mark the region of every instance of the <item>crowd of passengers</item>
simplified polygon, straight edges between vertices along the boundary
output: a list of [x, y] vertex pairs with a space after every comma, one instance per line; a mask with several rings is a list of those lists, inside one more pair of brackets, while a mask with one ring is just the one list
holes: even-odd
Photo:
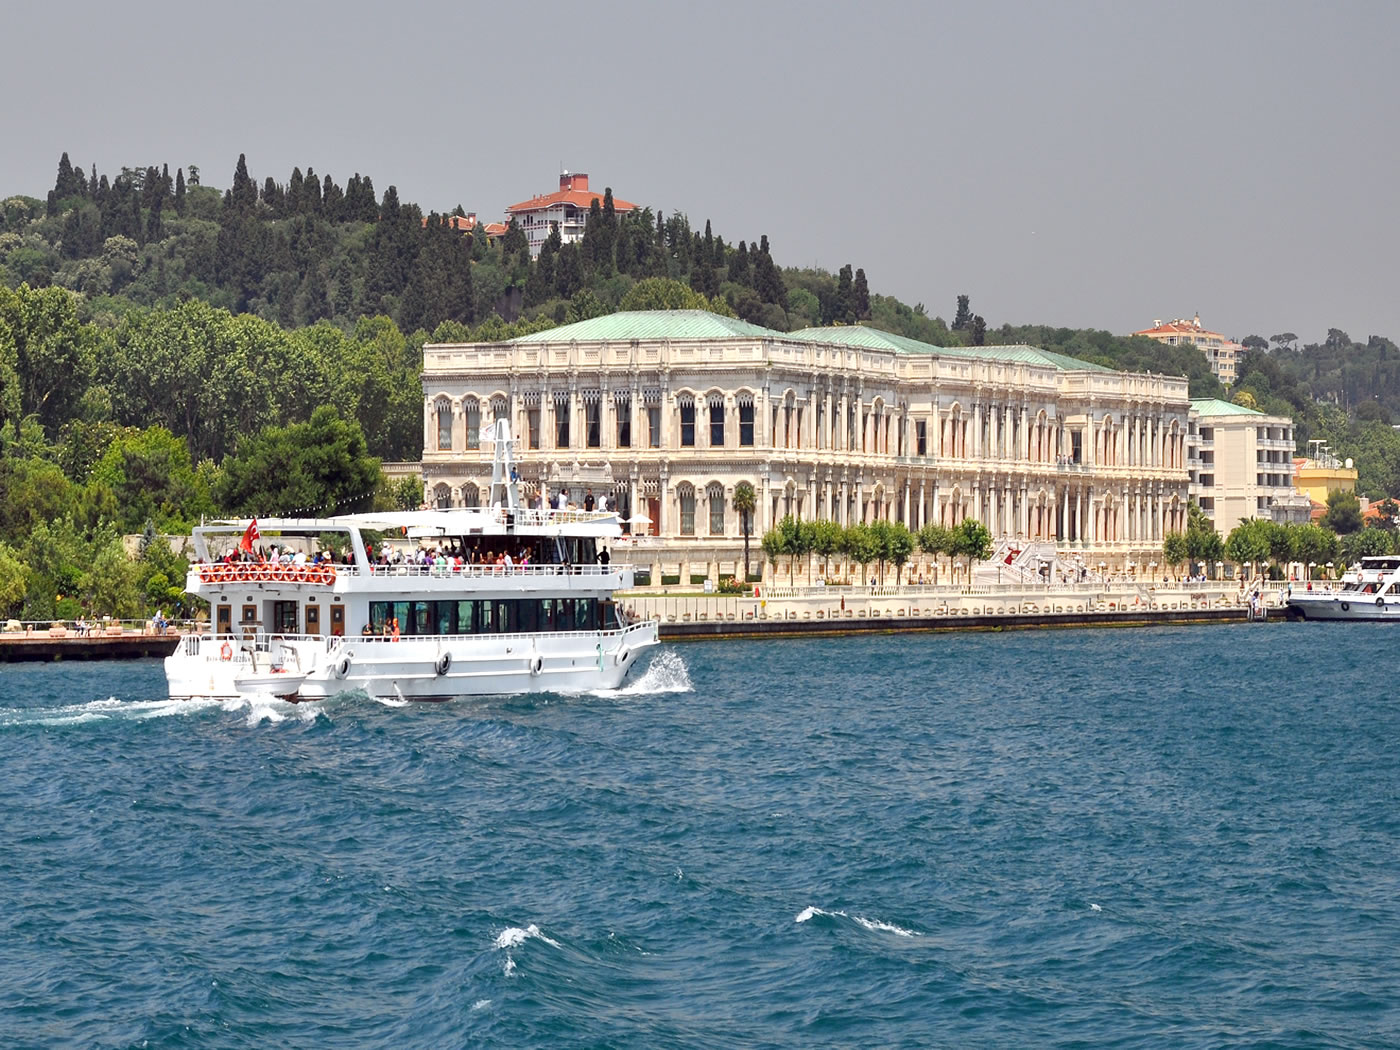
[[[543, 560], [528, 546], [502, 546], [494, 549], [483, 546], [464, 546], [457, 543], [432, 546], [420, 546], [407, 552], [400, 546], [366, 543], [365, 548], [369, 563], [374, 566], [393, 567], [412, 566], [441, 569], [444, 573], [470, 567], [494, 567], [504, 572], [527, 568], [533, 564], [558, 564], [554, 559]], [[353, 565], [353, 554], [348, 551], [338, 557], [329, 551], [306, 552], [270, 545], [246, 551], [237, 546], [230, 546], [216, 562], [224, 564], [256, 563], [303, 568], [325, 564]], [[602, 547], [596, 555], [596, 562], [604, 567], [610, 564], [610, 553]]]
[[[545, 564], [558, 564], [555, 560], [541, 561], [529, 546], [504, 546], [493, 549], [479, 546], [466, 547], [453, 545], [423, 546], [407, 552], [400, 548], [382, 546], [377, 553], [370, 545], [365, 548], [372, 564], [379, 566], [414, 566], [425, 569], [436, 569], [446, 573], [476, 567], [494, 568], [504, 573], [527, 569], [532, 565]], [[610, 563], [610, 553], [603, 548], [597, 555], [598, 564], [606, 566]]]

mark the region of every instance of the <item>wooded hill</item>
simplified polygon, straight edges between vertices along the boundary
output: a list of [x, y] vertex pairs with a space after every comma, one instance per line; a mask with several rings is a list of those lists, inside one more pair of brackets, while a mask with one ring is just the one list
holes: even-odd
[[989, 330], [961, 295], [953, 323], [870, 290], [864, 270], [847, 265], [835, 272], [779, 267], [765, 235], [735, 243], [713, 233], [709, 222], [697, 231], [684, 214], [643, 208], [618, 214], [609, 188], [589, 213], [583, 242], [566, 246], [553, 238], [532, 265], [524, 235], [513, 226], [492, 244], [484, 235], [463, 234], [448, 224], [461, 206], [443, 215], [400, 200], [393, 185], [378, 198], [371, 177], [355, 173], [343, 186], [328, 174], [295, 168], [283, 182], [268, 175], [259, 185], [240, 155], [228, 190], [202, 185], [198, 168], [123, 168], [115, 177], [74, 166], [64, 153], [48, 200], [11, 196], [0, 211], [0, 285], [60, 286], [83, 294], [79, 318], [111, 326], [135, 307], [167, 307], [191, 298], [293, 329], [327, 321], [349, 333], [363, 316], [387, 315], [403, 332], [432, 331], [443, 322], [478, 326], [491, 318], [559, 323], [599, 313], [672, 304], [675, 291], [637, 286], [648, 279], [677, 280], [720, 310], [779, 331], [858, 321], [939, 346], [1025, 340], [1108, 365], [1190, 375], [1198, 397], [1220, 393], [1198, 353], [1099, 331], [1037, 328]]

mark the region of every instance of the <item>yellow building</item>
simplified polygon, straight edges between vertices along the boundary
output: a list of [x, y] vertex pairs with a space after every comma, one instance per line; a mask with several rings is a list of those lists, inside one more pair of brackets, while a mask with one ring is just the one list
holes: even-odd
[[1295, 461], [1295, 488], [1315, 503], [1325, 505], [1329, 494], [1335, 491], [1354, 492], [1358, 476], [1358, 472], [1350, 459], [1343, 461], [1331, 454], [1321, 442], [1314, 441], [1313, 446], [1313, 457]]

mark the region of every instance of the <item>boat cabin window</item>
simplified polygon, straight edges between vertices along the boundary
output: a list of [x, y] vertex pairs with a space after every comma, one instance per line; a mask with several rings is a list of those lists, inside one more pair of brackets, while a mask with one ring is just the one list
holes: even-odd
[[615, 629], [619, 625], [615, 604], [599, 598], [558, 597], [535, 599], [488, 599], [381, 601], [370, 602], [367, 635], [392, 637], [395, 620], [401, 636], [499, 634]]

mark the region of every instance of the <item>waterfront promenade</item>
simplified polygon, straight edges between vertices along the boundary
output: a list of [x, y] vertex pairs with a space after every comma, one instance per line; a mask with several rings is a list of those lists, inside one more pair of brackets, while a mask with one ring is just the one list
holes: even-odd
[[[1055, 627], [1247, 620], [1248, 593], [1237, 580], [1158, 584], [1123, 581], [1044, 586], [1001, 584], [966, 586], [851, 586], [825, 587], [762, 585], [744, 596], [643, 591], [618, 596], [632, 615], [660, 619], [662, 638], [821, 633], [836, 634], [881, 631], [981, 629], [1001, 627]], [[1282, 616], [1283, 593], [1275, 582], [1264, 589], [1264, 608], [1270, 616]]]

